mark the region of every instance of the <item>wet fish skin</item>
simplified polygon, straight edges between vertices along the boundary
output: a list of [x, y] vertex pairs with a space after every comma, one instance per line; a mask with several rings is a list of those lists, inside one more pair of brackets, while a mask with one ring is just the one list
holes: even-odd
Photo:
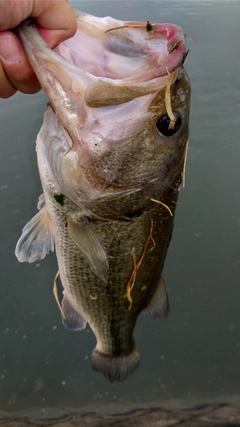
[[[184, 39], [175, 27], [176, 38], [182, 42], [171, 55], [177, 55], [177, 50], [182, 48], [178, 66], [172, 69], [171, 102], [172, 108], [181, 118], [181, 128], [171, 137], [161, 135], [157, 128], [158, 120], [166, 113], [165, 96], [167, 77], [160, 73], [157, 78], [158, 66], [150, 79], [151, 69], [142, 76], [140, 71], [135, 79], [131, 76], [122, 80], [99, 77], [77, 70], [45, 46], [34, 29], [23, 25], [21, 35], [29, 58], [50, 100], [37, 141], [38, 165], [44, 194], [39, 201], [39, 212], [25, 227], [16, 248], [18, 260], [31, 262], [44, 257], [55, 245], [64, 297], [62, 302], [63, 322], [68, 329], [83, 330], [88, 322], [96, 337], [97, 344], [92, 356], [93, 369], [101, 372], [111, 381], [122, 381], [139, 366], [140, 358], [133, 339], [133, 332], [139, 313], [146, 312], [155, 318], [167, 317], [168, 311], [168, 300], [161, 274], [173, 228], [173, 215], [175, 210], [182, 177], [188, 132], [190, 89], [189, 80], [182, 66], [184, 55]], [[143, 38], [150, 45], [155, 38], [140, 31], [137, 40], [142, 42], [138, 45], [127, 41], [126, 29], [113, 31], [117, 41], [116, 51], [118, 55], [127, 49], [127, 57], [131, 59], [131, 49], [138, 59], [145, 55]], [[111, 20], [106, 21], [86, 15], [78, 15], [79, 27], [83, 26], [85, 32], [89, 21], [97, 35], [102, 34], [104, 50], [110, 44], [110, 52], [114, 51], [113, 37], [107, 45], [105, 37], [106, 29], [122, 25], [121, 21]], [[71, 44], [71, 40], [59, 46], [58, 50], [62, 55]], [[130, 34], [133, 38], [137, 29], [130, 25]], [[159, 200], [162, 204], [158, 204], [150, 199]], [[156, 31], [164, 31], [158, 26]], [[29, 36], [28, 29], [33, 31]], [[119, 46], [123, 39], [123, 47]]]

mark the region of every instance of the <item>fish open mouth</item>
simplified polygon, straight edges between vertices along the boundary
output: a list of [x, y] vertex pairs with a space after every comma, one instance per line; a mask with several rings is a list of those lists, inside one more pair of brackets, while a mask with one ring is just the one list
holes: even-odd
[[[172, 24], [153, 24], [148, 21], [144, 23], [140, 22], [123, 22], [109, 17], [103, 18], [97, 18], [81, 12], [75, 11], [78, 24], [78, 28], [75, 36], [61, 43], [54, 51], [49, 48], [41, 37], [34, 22], [27, 20], [20, 25], [20, 34], [29, 58], [43, 88], [49, 97], [54, 108], [53, 99], [57, 93], [53, 93], [53, 85], [56, 92], [56, 84], [53, 84], [53, 78], [61, 85], [65, 93], [69, 93], [69, 77], [71, 90], [78, 98], [82, 97], [86, 106], [96, 108], [120, 104], [142, 96], [156, 92], [167, 86], [167, 73], [172, 73], [172, 84], [175, 80], [177, 75], [175, 71], [183, 64], [186, 54], [185, 35], [179, 26]], [[47, 71], [51, 72], [52, 78], [51, 82], [46, 79]]]
[[173, 24], [156, 24], [137, 22], [123, 22], [110, 18], [106, 19], [98, 18], [93, 21], [92, 16], [76, 11], [76, 15], [78, 20], [78, 30], [75, 36], [71, 39], [61, 44], [58, 49], [60, 54], [73, 64], [96, 77], [108, 78], [113, 80], [120, 79], [134, 83], [146, 81], [166, 75], [166, 68], [171, 72], [180, 66], [183, 62], [186, 55], [185, 44], [185, 36], [181, 28]]

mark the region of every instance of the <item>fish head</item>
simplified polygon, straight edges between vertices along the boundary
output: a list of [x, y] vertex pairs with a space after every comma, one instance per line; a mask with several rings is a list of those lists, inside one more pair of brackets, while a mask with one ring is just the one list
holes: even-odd
[[[42, 86], [48, 97], [53, 111], [62, 127], [68, 133], [68, 144], [64, 153], [58, 156], [62, 192], [67, 194], [77, 205], [87, 200], [95, 200], [108, 195], [126, 191], [135, 191], [156, 180], [161, 188], [167, 188], [179, 171], [179, 164], [183, 164], [185, 149], [188, 137], [188, 128], [190, 87], [187, 75], [182, 65], [186, 56], [185, 35], [177, 25], [169, 24], [156, 24], [137, 22], [123, 22], [109, 17], [97, 18], [84, 13], [76, 12], [78, 28], [75, 36], [60, 44], [54, 51], [49, 49], [39, 34], [33, 21], [25, 21], [20, 28], [20, 34], [28, 56]], [[167, 88], [169, 92], [168, 103], [176, 120], [174, 129], [169, 129], [170, 125], [166, 97]]]
[[164, 76], [158, 79], [159, 89], [153, 93], [137, 97], [130, 101], [109, 107], [103, 107], [97, 111], [99, 117], [97, 121], [89, 126], [89, 131], [83, 134], [83, 139], [88, 147], [95, 173], [98, 177], [99, 182], [109, 183], [107, 189], [127, 188], [140, 189], [157, 180], [160, 192], [172, 184], [183, 165], [189, 130], [190, 85], [188, 77], [182, 65], [174, 73], [174, 81], [171, 85], [171, 108], [176, 122], [174, 128], [170, 129], [170, 121], [166, 106], [166, 95], [167, 77]]

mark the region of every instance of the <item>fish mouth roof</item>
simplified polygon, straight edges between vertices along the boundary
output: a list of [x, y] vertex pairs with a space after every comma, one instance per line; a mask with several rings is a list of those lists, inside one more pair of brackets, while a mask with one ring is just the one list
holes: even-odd
[[60, 54], [79, 69], [90, 74], [95, 77], [110, 80], [115, 80], [115, 85], [119, 79], [122, 84], [139, 83], [166, 76], [167, 71], [172, 72], [183, 64], [186, 54], [185, 35], [180, 27], [174, 24], [151, 24], [149, 21], [145, 22], [120, 21], [110, 17], [102, 18], [97, 18], [82, 12], [75, 11], [78, 24], [78, 28], [74, 37], [60, 44], [57, 50]]
[[[30, 61], [41, 83], [41, 73], [51, 69], [51, 73], [56, 73], [56, 67], [64, 73], [63, 68], [71, 75], [71, 80], [80, 82], [73, 85], [73, 91], [84, 94], [90, 85], [94, 84], [91, 90], [91, 97], [93, 92], [98, 92], [98, 85], [104, 83], [112, 88], [127, 89], [133, 86], [141, 91], [135, 91], [133, 96], [142, 96], [148, 93], [152, 93], [166, 86], [168, 73], [172, 73], [172, 84], [176, 76], [174, 72], [182, 65], [187, 54], [185, 39], [185, 35], [180, 27], [174, 24], [151, 24], [149, 21], [145, 22], [120, 21], [109, 17], [99, 18], [75, 10], [78, 26], [76, 34], [71, 38], [61, 43], [53, 50], [49, 48], [37, 30], [37, 26], [32, 19], [25, 20], [19, 27], [19, 32]], [[88, 95], [85, 99], [88, 105]], [[63, 76], [57, 78], [62, 80]], [[60, 74], [59, 70], [56, 74]]]

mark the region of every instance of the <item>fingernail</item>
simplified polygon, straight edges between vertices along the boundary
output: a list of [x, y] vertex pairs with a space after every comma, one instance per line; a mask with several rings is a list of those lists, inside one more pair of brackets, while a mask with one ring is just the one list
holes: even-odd
[[15, 62], [20, 58], [22, 51], [22, 49], [19, 41], [13, 36], [3, 36], [5, 37], [0, 37], [0, 55], [5, 61], [10, 62]]

